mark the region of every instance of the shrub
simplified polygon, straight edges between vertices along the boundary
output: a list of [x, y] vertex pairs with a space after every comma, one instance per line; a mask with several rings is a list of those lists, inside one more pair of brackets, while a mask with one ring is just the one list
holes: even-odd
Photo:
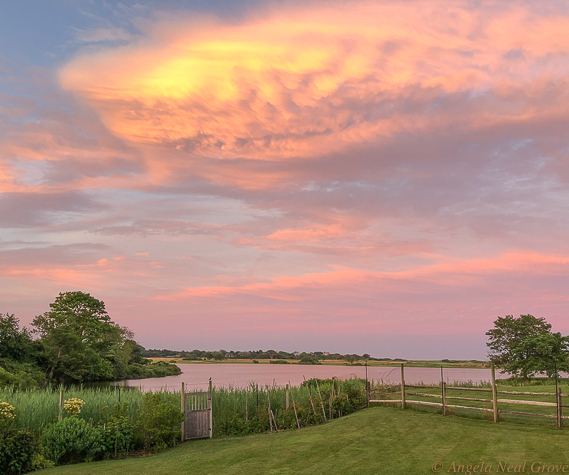
[[75, 463], [92, 460], [103, 452], [103, 442], [101, 432], [97, 429], [88, 424], [85, 420], [74, 417], [68, 417], [48, 427], [44, 433], [43, 442], [43, 446], [45, 454], [48, 458], [59, 464], [71, 463]]
[[4, 475], [13, 475], [25, 473], [33, 469], [33, 461], [35, 453], [35, 444], [32, 435], [26, 431], [4, 430], [0, 432], [0, 472]]
[[184, 416], [176, 403], [178, 399], [172, 398], [172, 395], [160, 392], [154, 393], [149, 392], [144, 395], [142, 405], [139, 411], [137, 421], [135, 425], [136, 435], [146, 451], [158, 451], [168, 447], [176, 445], [181, 436], [180, 424], [184, 420]]
[[116, 454], [123, 454], [128, 453], [133, 441], [133, 428], [129, 422], [128, 413], [128, 404], [123, 404], [117, 403], [114, 407], [112, 413], [108, 418], [106, 423], [100, 428], [102, 435], [104, 449], [107, 455]]

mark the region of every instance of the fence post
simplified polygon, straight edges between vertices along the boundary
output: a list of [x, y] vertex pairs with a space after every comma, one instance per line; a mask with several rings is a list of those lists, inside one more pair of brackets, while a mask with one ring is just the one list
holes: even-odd
[[405, 410], [406, 405], [405, 388], [404, 367], [404, 364], [401, 364], [401, 408]]
[[493, 403], [493, 413], [494, 421], [496, 424], [499, 420], [498, 402], [497, 399], [497, 390], [495, 374], [495, 367], [492, 363], [491, 370], [492, 393]]
[[366, 395], [367, 407], [369, 407], [370, 403], [370, 384], [372, 384], [368, 381], [366, 381]]
[[186, 407], [186, 400], [185, 385], [183, 381], [181, 384], [181, 411], [184, 416], [184, 419], [181, 424], [181, 441], [182, 443], [185, 439], [185, 423], [186, 415], [185, 417]]
[[64, 405], [63, 394], [63, 388], [60, 389], [59, 405], [58, 420], [61, 421], [63, 417], [63, 409]]
[[212, 407], [212, 381], [210, 376], [209, 380], [208, 391], [208, 399], [207, 403], [209, 412], [209, 438], [212, 438], [213, 432], [213, 428]]
[[289, 386], [290, 385], [286, 384], [286, 411], [290, 410], [289, 409]]
[[441, 382], [442, 386], [442, 408], [443, 416], [445, 416], [447, 415], [446, 410], [446, 383], [443, 381]]
[[558, 428], [562, 428], [562, 395], [561, 388], [558, 388], [556, 400], [557, 400], [557, 426]]

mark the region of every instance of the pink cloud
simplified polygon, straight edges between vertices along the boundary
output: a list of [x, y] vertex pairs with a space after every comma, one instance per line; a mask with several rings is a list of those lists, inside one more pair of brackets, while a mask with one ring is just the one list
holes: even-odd
[[[350, 144], [377, 140], [410, 129], [428, 129], [457, 119], [421, 111], [383, 110], [380, 104], [404, 96], [407, 88], [417, 88], [437, 94], [476, 93], [530, 84], [541, 77], [567, 75], [565, 31], [569, 31], [569, 16], [539, 16], [528, 6], [517, 2], [471, 10], [467, 2], [446, 3], [421, 2], [353, 3], [328, 7], [318, 4], [300, 8], [280, 8], [266, 16], [255, 16], [242, 23], [226, 24], [208, 21], [161, 19], [147, 26], [147, 38], [127, 46], [79, 55], [60, 71], [61, 86], [76, 93], [97, 110], [104, 123], [115, 133], [134, 142], [161, 144], [215, 158], [247, 157], [266, 160], [281, 160], [287, 157], [319, 155], [344, 148]], [[525, 121], [536, 112], [520, 104], [515, 112]], [[513, 51], [520, 51], [519, 59], [504, 60]], [[497, 117], [512, 119], [505, 109]], [[468, 112], [464, 116], [465, 124], [471, 121]]]

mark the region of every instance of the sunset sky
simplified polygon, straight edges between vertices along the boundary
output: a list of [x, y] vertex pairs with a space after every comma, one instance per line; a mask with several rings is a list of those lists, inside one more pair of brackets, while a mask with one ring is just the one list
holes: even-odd
[[479, 359], [486, 357], [486, 333], [498, 315], [529, 313], [549, 320], [554, 331], [569, 332], [569, 4], [565, 1], [296, 1], [280, 2], [215, 0], [94, 2], [86, 0], [4, 1], [0, 18], [0, 312], [14, 313], [24, 325], [47, 310], [59, 292], [82, 290], [105, 302], [112, 320], [131, 329], [144, 347], [182, 349], [262, 349], [367, 353], [377, 357]]

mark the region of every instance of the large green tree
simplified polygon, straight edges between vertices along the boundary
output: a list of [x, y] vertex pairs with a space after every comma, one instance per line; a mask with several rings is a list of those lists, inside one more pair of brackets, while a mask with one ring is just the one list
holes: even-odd
[[499, 317], [494, 322], [494, 328], [487, 332], [490, 361], [498, 367], [513, 375], [527, 378], [539, 372], [543, 372], [552, 377], [556, 372], [568, 370], [569, 344], [569, 337], [564, 337], [559, 333], [552, 333], [550, 324], [543, 318], [537, 318], [528, 314], [517, 318], [510, 315]]
[[124, 353], [124, 341], [132, 336], [129, 331], [112, 322], [106, 311], [104, 303], [89, 294], [79, 291], [61, 293], [50, 306], [50, 311], [34, 318], [33, 325], [42, 342], [46, 368], [49, 379], [79, 381], [108, 380], [117, 378], [117, 366], [123, 366], [128, 358]]
[[0, 359], [6, 359], [21, 362], [28, 360], [32, 352], [33, 342], [31, 336], [26, 328], [20, 329], [19, 320], [13, 315], [7, 314], [0, 314]]

